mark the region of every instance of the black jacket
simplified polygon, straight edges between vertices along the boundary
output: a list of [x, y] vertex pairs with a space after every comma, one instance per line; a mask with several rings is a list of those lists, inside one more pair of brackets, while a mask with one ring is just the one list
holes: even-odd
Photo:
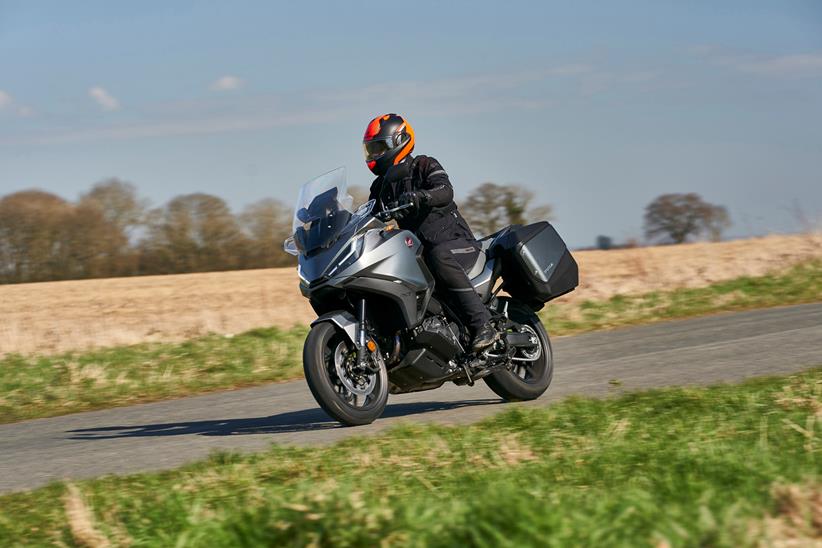
[[419, 155], [391, 168], [385, 176], [379, 177], [371, 185], [369, 199], [377, 200], [376, 211], [391, 208], [403, 193], [418, 190], [425, 190], [429, 196], [427, 203], [418, 210], [399, 222], [400, 229], [413, 231], [428, 248], [445, 242], [460, 239], [472, 242], [476, 241], [467, 223], [460, 213], [454, 200], [454, 191], [447, 174], [438, 161], [431, 157]]

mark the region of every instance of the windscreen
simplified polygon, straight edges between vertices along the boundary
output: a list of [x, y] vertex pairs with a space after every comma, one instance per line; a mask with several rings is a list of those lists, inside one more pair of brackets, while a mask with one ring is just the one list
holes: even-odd
[[353, 199], [348, 193], [345, 168], [341, 167], [316, 178], [303, 185], [295, 209], [293, 224], [293, 236], [296, 247], [301, 253], [310, 253], [319, 249], [328, 247], [334, 243], [350, 220], [353, 214], [352, 209]]

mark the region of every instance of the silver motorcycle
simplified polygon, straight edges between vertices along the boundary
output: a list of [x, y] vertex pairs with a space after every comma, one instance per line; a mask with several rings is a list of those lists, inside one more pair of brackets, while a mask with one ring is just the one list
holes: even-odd
[[293, 235], [285, 243], [285, 251], [298, 256], [300, 289], [318, 315], [304, 344], [303, 362], [305, 378], [316, 401], [331, 417], [348, 426], [369, 424], [383, 414], [389, 395], [435, 389], [447, 382], [470, 386], [480, 379], [506, 401], [531, 400], [543, 395], [551, 383], [554, 365], [550, 339], [537, 314], [548, 301], [573, 290], [578, 284], [578, 266], [554, 228], [547, 221], [525, 226], [513, 225], [480, 241], [482, 251], [467, 276], [492, 315], [500, 336], [493, 346], [477, 354], [468, 350], [470, 334], [444, 293], [440, 294], [423, 257], [423, 245], [413, 233], [396, 228], [391, 219], [402, 207], [376, 213], [373, 200], [355, 209], [348, 193], [344, 168], [338, 168], [303, 185], [294, 215]]

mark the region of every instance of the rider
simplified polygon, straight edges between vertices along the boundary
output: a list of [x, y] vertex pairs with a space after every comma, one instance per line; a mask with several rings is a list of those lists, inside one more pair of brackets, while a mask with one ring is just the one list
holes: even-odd
[[414, 232], [424, 244], [426, 262], [442, 288], [446, 288], [458, 305], [473, 335], [472, 350], [479, 351], [493, 344], [498, 334], [491, 323], [491, 315], [470, 283], [467, 273], [478, 259], [481, 248], [454, 201], [454, 192], [446, 172], [436, 159], [425, 155], [411, 156], [415, 143], [414, 130], [403, 117], [393, 113], [376, 117], [367, 126], [363, 141], [366, 162], [369, 168], [377, 177], [371, 186], [369, 199], [377, 200], [376, 211], [402, 206], [412, 206], [395, 214], [400, 228]]

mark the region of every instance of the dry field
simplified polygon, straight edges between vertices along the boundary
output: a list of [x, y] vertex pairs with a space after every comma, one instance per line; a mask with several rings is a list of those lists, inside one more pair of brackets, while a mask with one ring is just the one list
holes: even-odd
[[[292, 269], [263, 270], [45, 283], [0, 286], [0, 355], [12, 352], [46, 354], [60, 351], [152, 341], [182, 340], [211, 332], [231, 334], [262, 326], [290, 327], [311, 322], [314, 314], [299, 293], [296, 272]], [[607, 251], [583, 251], [575, 254], [580, 265], [582, 286], [565, 301], [600, 300], [619, 294], [631, 294], [682, 287], [697, 287], [745, 275], [754, 276], [781, 270], [797, 263], [822, 257], [822, 235], [769, 236], [769, 237], [721, 243], [704, 243]]]

